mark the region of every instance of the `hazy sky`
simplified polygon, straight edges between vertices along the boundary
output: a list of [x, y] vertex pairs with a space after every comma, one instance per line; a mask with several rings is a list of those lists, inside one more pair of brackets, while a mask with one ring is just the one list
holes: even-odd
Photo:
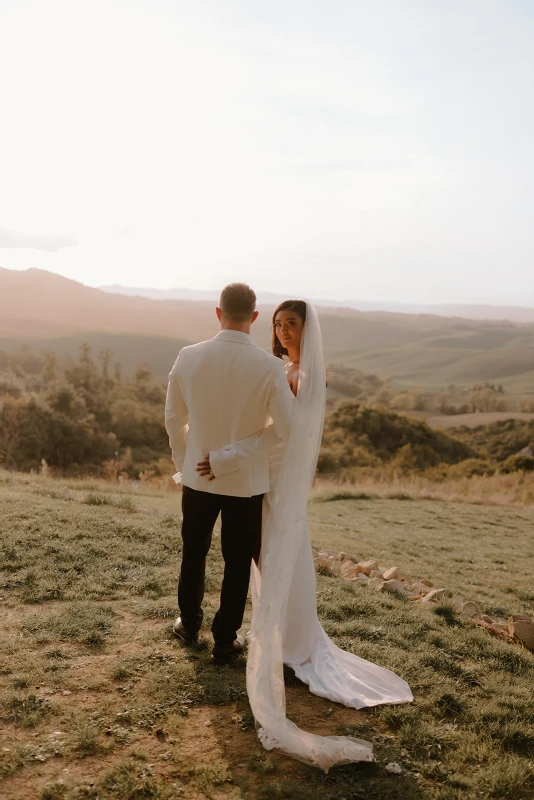
[[42, 267], [92, 285], [115, 283], [133, 286], [216, 288], [231, 280], [247, 280], [257, 289], [320, 297], [427, 302], [481, 302], [534, 305], [534, 3], [530, 0], [118, 0], [0, 0], [0, 266], [18, 269]]

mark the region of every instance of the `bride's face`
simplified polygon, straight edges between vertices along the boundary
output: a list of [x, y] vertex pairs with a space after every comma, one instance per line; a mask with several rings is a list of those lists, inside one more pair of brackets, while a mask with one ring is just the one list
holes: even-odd
[[303, 321], [301, 317], [292, 310], [282, 310], [277, 314], [274, 324], [276, 336], [281, 344], [285, 349], [299, 348], [301, 341], [303, 329]]

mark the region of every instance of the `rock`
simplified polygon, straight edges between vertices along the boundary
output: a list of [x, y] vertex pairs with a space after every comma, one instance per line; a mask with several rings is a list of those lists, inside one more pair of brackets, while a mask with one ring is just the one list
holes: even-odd
[[381, 590], [386, 591], [393, 593], [403, 594], [403, 596], [406, 592], [404, 585], [401, 581], [395, 580], [389, 580], [383, 582], [381, 586]]
[[370, 560], [368, 561], [358, 562], [359, 571], [365, 574], [370, 575], [372, 570], [378, 571], [378, 562], [375, 560]]
[[419, 601], [421, 598], [419, 594], [417, 593], [412, 592], [408, 591], [405, 591], [405, 595], [408, 599], [412, 600], [416, 601], [415, 600]]
[[385, 767], [385, 770], [393, 774], [400, 774], [403, 772], [402, 768], [399, 764], [395, 762], [390, 762], [392, 763], [388, 763]]
[[331, 563], [327, 558], [322, 556], [317, 556], [314, 560], [316, 568], [324, 571], [331, 574], [333, 572], [333, 568]]
[[352, 562], [356, 564], [360, 561], [359, 560], [357, 556], [353, 554], [342, 552], [340, 552], [338, 556], [339, 560], [351, 561]]
[[490, 625], [494, 623], [494, 620], [489, 616], [485, 614], [482, 614], [481, 616], [481, 620]]
[[400, 571], [398, 567], [391, 567], [383, 572], [383, 577], [385, 581], [396, 579], [400, 579]]
[[327, 558], [336, 558], [338, 555], [338, 551], [327, 549], [328, 550], [323, 550], [319, 551], [319, 556]]
[[444, 588], [438, 589], [433, 589], [427, 594], [423, 597], [423, 602], [434, 602], [441, 598], [444, 599], [447, 595], [449, 591]]
[[530, 617], [519, 615], [511, 616], [508, 621], [508, 627], [509, 633], [515, 637], [530, 650], [534, 652], [534, 622]]
[[433, 583], [427, 579], [421, 579], [420, 583], [432, 589], [433, 587], [434, 589]]
[[419, 595], [428, 593], [429, 589], [425, 585], [420, 582], [415, 582], [415, 583], [407, 585], [407, 589], [411, 592], [417, 593]]
[[361, 583], [369, 583], [370, 580], [368, 576], [363, 573], [359, 572], [356, 577], [356, 580]]
[[480, 616], [480, 610], [476, 603], [472, 602], [473, 601], [469, 601], [464, 604], [460, 610], [460, 615], [467, 618], [472, 618]]
[[312, 548], [312, 555], [314, 559], [319, 556], [319, 553], [316, 549]]
[[340, 565], [340, 574], [345, 578], [349, 580], [353, 580], [357, 578], [359, 571], [357, 564], [356, 564], [351, 561], [342, 561]]
[[451, 603], [455, 608], [455, 609], [459, 611], [462, 609], [466, 602], [462, 596], [458, 594], [454, 594], [451, 599]]
[[381, 579], [385, 578], [384, 577], [383, 573], [381, 571], [377, 570], [371, 570], [371, 571], [369, 575], [370, 578], [377, 577]]
[[334, 560], [329, 560], [332, 567], [333, 572], [338, 575], [341, 574], [341, 567], [344, 562], [341, 561], [337, 559], [332, 559]]
[[510, 635], [508, 625], [499, 623], [495, 623], [490, 626], [489, 625], [489, 629], [495, 633], [500, 634], [504, 634], [509, 637]]
[[527, 620], [525, 621], [532, 621], [532, 617], [531, 617], [527, 615], [520, 614], [518, 615], [513, 615], [509, 617], [508, 621], [508, 625], [513, 625], [514, 622]]

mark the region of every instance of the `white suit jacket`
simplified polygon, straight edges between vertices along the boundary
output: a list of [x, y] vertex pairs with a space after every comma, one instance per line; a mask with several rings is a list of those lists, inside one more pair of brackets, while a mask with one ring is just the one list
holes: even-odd
[[287, 382], [283, 362], [254, 345], [249, 335], [239, 331], [223, 330], [212, 339], [182, 349], [169, 376], [165, 414], [166, 425], [174, 462], [178, 471], [182, 472], [182, 485], [201, 491], [231, 496], [248, 497], [268, 492], [270, 488], [268, 462], [265, 452], [260, 452], [238, 469], [209, 481], [195, 471], [196, 465], [211, 451], [220, 449], [231, 443], [262, 432], [272, 419], [275, 433], [283, 442], [288, 438], [294, 398]]

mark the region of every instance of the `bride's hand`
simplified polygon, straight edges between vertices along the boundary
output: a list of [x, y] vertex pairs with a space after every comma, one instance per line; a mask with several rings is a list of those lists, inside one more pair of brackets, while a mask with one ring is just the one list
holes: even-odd
[[209, 454], [204, 457], [204, 459], [200, 462], [198, 462], [195, 471], [198, 472], [201, 477], [208, 477], [208, 481], [212, 481], [216, 478], [212, 471], [210, 461]]

